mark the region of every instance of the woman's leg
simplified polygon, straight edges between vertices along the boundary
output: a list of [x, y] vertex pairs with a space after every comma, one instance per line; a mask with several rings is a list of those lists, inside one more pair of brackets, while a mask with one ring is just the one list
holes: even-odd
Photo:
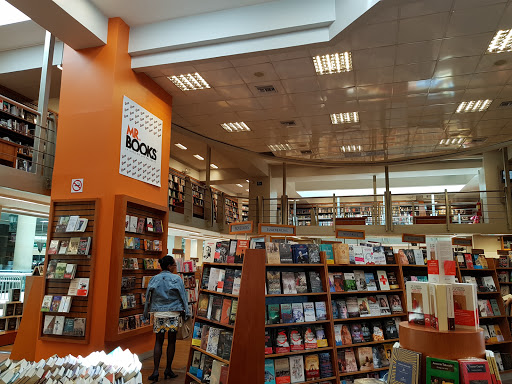
[[159, 366], [162, 353], [163, 344], [165, 339], [165, 332], [160, 332], [155, 334], [156, 338], [155, 337], [154, 356], [154, 373], [158, 373]]
[[176, 341], [176, 337], [177, 333], [175, 332], [170, 332], [169, 330], [168, 334], [168, 338], [167, 357], [167, 366], [166, 371], [172, 371], [172, 364], [175, 353]]

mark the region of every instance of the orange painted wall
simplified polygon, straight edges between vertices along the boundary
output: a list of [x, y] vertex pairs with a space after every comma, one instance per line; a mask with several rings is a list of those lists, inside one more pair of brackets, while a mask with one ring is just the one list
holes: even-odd
[[[91, 326], [90, 344], [86, 345], [81, 344], [41, 341], [36, 341], [36, 360], [48, 357], [56, 353], [62, 356], [68, 353], [85, 355], [92, 351], [112, 348], [117, 345], [104, 345], [107, 306], [109, 302], [108, 281], [109, 283], [113, 222], [125, 219], [113, 217], [115, 194], [124, 194], [157, 204], [167, 206], [168, 165], [170, 152], [171, 107], [172, 97], [144, 74], [137, 74], [131, 70], [131, 59], [128, 53], [129, 27], [119, 18], [109, 19], [108, 42], [105, 46], [76, 51], [66, 46], [64, 52], [60, 99], [60, 112], [52, 190], [52, 199], [80, 198], [100, 198], [99, 218], [96, 242], [97, 248], [95, 278], [93, 285], [93, 318]], [[119, 170], [123, 96], [125, 95], [162, 120], [164, 128], [162, 140], [162, 176], [160, 188], [120, 175]], [[153, 349], [153, 338], [146, 335], [128, 340], [120, 345], [138, 353]], [[71, 195], [71, 178], [84, 178], [84, 193]], [[110, 297], [110, 304], [119, 305], [119, 297]]]

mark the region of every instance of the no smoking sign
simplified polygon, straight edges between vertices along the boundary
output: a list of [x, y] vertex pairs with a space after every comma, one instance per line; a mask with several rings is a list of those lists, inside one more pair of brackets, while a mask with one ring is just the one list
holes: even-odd
[[83, 192], [83, 179], [72, 179], [71, 184], [71, 193], [79, 193]]

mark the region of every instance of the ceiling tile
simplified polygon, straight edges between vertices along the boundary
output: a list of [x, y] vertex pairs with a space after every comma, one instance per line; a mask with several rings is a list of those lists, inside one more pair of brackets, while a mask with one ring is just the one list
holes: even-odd
[[512, 3], [509, 2], [503, 14], [500, 23], [499, 21], [498, 29], [509, 29], [511, 28], [512, 12]]
[[234, 68], [226, 68], [224, 69], [215, 70], [209, 71], [205, 71], [201, 72], [202, 77], [212, 86], [214, 87], [221, 86], [219, 87], [239, 84], [244, 84], [242, 79]]
[[508, 1], [506, 0], [455, 0], [454, 6], [453, 7], [455, 10], [460, 9], [477, 7], [481, 7], [486, 5], [502, 3], [506, 3]]
[[[246, 83], [263, 82], [271, 82], [274, 80], [279, 80], [278, 76], [274, 69], [273, 65], [270, 63], [261, 63], [263, 64], [250, 65], [248, 66], [236, 67], [237, 71]], [[254, 75], [258, 72], [258, 76]]]
[[355, 99], [357, 95], [356, 94], [356, 90], [355, 86], [350, 88], [339, 89], [327, 90], [323, 91], [322, 93], [326, 102], [334, 102], [345, 101], [351, 99]]
[[297, 108], [297, 115], [301, 117], [304, 116], [325, 115], [329, 113], [330, 113], [327, 108], [326, 104], [305, 104], [300, 106], [300, 108]]
[[476, 69], [476, 72], [483, 72], [503, 70], [512, 69], [512, 53], [501, 53], [497, 54], [488, 54], [482, 55], [481, 59]]
[[434, 73], [434, 77], [447, 77], [468, 74], [473, 73], [480, 59], [480, 56], [473, 56], [469, 57], [465, 57], [455, 58], [444, 60], [438, 62]]
[[294, 78], [306, 76], [314, 76], [316, 73], [314, 66], [313, 61], [311, 57], [300, 58], [291, 60], [279, 61], [274, 63], [275, 70], [282, 80], [283, 79]]
[[254, 98], [238, 99], [228, 100], [227, 103], [231, 108], [233, 111], [237, 111], [256, 110], [263, 109], [261, 105], [259, 103], [257, 99], [258, 98], [252, 97]]
[[428, 105], [446, 103], [456, 103], [462, 101], [465, 92], [463, 89], [458, 91], [446, 91], [430, 93], [428, 95], [426, 104]]
[[383, 67], [381, 68], [370, 69], [364, 70], [356, 71], [356, 84], [359, 86], [378, 84], [393, 83], [393, 67]]
[[365, 19], [367, 24], [373, 24], [392, 21], [396, 20], [398, 17], [398, 6], [394, 5], [390, 5], [390, 2], [380, 2], [375, 5], [368, 11]]
[[441, 44], [441, 40], [433, 40], [429, 41], [425, 41], [416, 43], [399, 44], [397, 47], [396, 64], [408, 64], [421, 62], [428, 61], [437, 60]]
[[503, 87], [501, 86], [488, 86], [490, 87], [479, 88], [467, 89], [464, 94], [464, 100], [472, 100], [489, 99], [493, 99], [497, 98], [501, 91]]
[[486, 52], [488, 46], [495, 33], [487, 32], [486, 33], [447, 38], [443, 40], [440, 52], [439, 59], [443, 60], [455, 57], [460, 57], [480, 55]]
[[310, 128], [315, 126], [319, 126], [321, 125], [325, 127], [330, 126], [332, 126], [330, 118], [328, 115], [319, 115], [317, 116], [304, 116], [300, 118], [301, 121], [304, 127], [306, 127]]
[[401, 108], [408, 107], [421, 106], [425, 104], [427, 99], [427, 94], [425, 93], [423, 94], [405, 95], [401, 95], [395, 96], [391, 99], [392, 103], [392, 108]]
[[498, 4], [489, 6], [460, 10], [455, 10], [452, 15], [445, 36], [450, 37], [474, 34], [492, 31], [496, 30], [499, 21], [505, 9], [505, 4]]
[[382, 46], [392, 45], [396, 43], [397, 29], [397, 21], [390, 22], [368, 25], [363, 28], [358, 29], [357, 33], [352, 33], [351, 37], [353, 50], [377, 47]]
[[298, 50], [288, 49], [285, 49], [281, 50], [275, 50], [274, 53], [268, 55], [270, 59], [272, 62], [302, 58], [310, 56], [308, 50], [304, 49]]
[[469, 83], [471, 79], [471, 75], [461, 75], [463, 76], [458, 76], [438, 78], [433, 78], [431, 82], [430, 92], [436, 92], [448, 90], [458, 90], [466, 88]]
[[289, 95], [277, 95], [273, 94], [275, 95], [270, 95], [258, 97], [258, 100], [260, 104], [261, 104], [263, 108], [268, 109], [273, 108], [288, 107], [293, 105], [291, 101], [288, 96]]
[[210, 60], [205, 60], [194, 64], [195, 69], [199, 72], [219, 70], [233, 67], [233, 66], [230, 61], [226, 60], [222, 61]]
[[395, 59], [395, 55], [396, 47], [393, 45], [391, 46], [378, 47], [370, 49], [353, 50], [352, 53], [353, 68], [356, 70], [394, 65]]
[[336, 74], [329, 74], [317, 76], [318, 82], [321, 90], [335, 89], [353, 87], [355, 86], [355, 74], [354, 70], [349, 72], [342, 73]]
[[219, 95], [226, 100], [242, 98], [248, 98], [253, 96], [253, 94], [245, 84], [240, 84], [236, 85], [222, 87], [216, 87], [215, 89], [218, 95]]
[[293, 94], [289, 95], [290, 99], [295, 105], [314, 104], [319, 104], [324, 103], [322, 92], [318, 91], [312, 91], [314, 92], [309, 92]]
[[[271, 97], [276, 95], [276, 93], [261, 93], [256, 87], [269, 85], [268, 82], [256, 82], [248, 84], [247, 85], [247, 86], [254, 96], [259, 97]], [[286, 92], [281, 82], [281, 81], [274, 80], [271, 85], [276, 89], [278, 95], [279, 94], [286, 94]]]
[[320, 90], [318, 80], [319, 76], [315, 76], [311, 77], [307, 77], [290, 79], [282, 79], [282, 83], [287, 93], [291, 94], [292, 93], [296, 93], [312, 91], [316, 91]]
[[421, 63], [401, 65], [394, 66], [394, 82], [413, 81], [427, 79], [431, 79], [434, 70], [435, 62], [425, 62]]
[[401, 18], [406, 18], [419, 16], [450, 11], [451, 2], [447, 0], [430, 0], [426, 1], [411, 1], [401, 5], [399, 9]]
[[443, 38], [445, 27], [449, 17], [449, 13], [440, 13], [429, 15], [399, 20], [398, 41], [400, 43], [404, 43], [428, 40]]
[[415, 81], [397, 82], [393, 83], [393, 95], [401, 95], [409, 93], [410, 94], [420, 93], [424, 93], [428, 91], [430, 87], [431, 80], [418, 80], [420, 81]]
[[331, 103], [325, 104], [328, 112], [329, 114], [340, 113], [349, 112], [353, 112], [358, 111], [359, 107], [358, 102], [354, 100], [355, 101], [345, 101], [341, 103]]
[[512, 85], [507, 85], [505, 86], [504, 86], [500, 94], [500, 97], [503, 98], [512, 98]]
[[173, 92], [173, 106], [177, 106], [203, 102], [214, 101], [219, 101], [224, 100], [222, 96], [218, 94], [216, 90], [211, 88], [194, 91], [182, 91], [176, 87], [172, 83], [172, 86], [177, 90]]
[[224, 101], [217, 102], [210, 102], [186, 105], [179, 107], [179, 114], [186, 118], [189, 116], [208, 114], [212, 114], [222, 112], [229, 112], [230, 110], [229, 105]]
[[470, 82], [468, 86], [470, 88], [480, 88], [489, 86], [493, 86], [504, 85], [510, 78], [512, 74], [512, 69], [507, 71], [487, 72], [478, 73], [473, 75]]
[[392, 89], [392, 84], [383, 84], [381, 85], [365, 86], [357, 87], [357, 93], [358, 99], [369, 99], [385, 97], [391, 96], [393, 88]]
[[256, 55], [258, 56], [250, 55], [240, 55], [239, 57], [235, 57], [229, 60], [233, 66], [238, 67], [258, 64], [265, 63], [270, 61], [269, 57], [265, 55]]

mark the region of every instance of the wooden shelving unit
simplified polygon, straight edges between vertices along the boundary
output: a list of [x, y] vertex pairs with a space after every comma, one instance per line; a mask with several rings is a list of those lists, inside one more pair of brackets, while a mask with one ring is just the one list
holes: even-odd
[[[95, 242], [96, 234], [96, 223], [98, 219], [98, 199], [80, 200], [52, 200], [49, 219], [47, 245], [53, 240], [68, 241], [73, 237], [92, 237], [89, 255], [48, 254], [48, 246], [44, 265], [45, 277], [47, 274], [49, 261], [55, 260], [77, 265], [75, 278], [89, 278], [88, 296], [73, 296], [69, 313], [59, 313], [41, 312], [40, 321], [39, 339], [50, 341], [87, 344], [89, 340], [91, 321], [93, 315], [92, 310], [92, 295], [94, 283], [95, 260], [96, 250]], [[52, 335], [43, 334], [45, 315], [61, 315], [67, 318], [85, 318], [85, 336]], [[87, 227], [84, 232], [56, 232], [56, 227], [61, 217], [76, 215], [88, 219]], [[44, 295], [52, 295], [67, 296], [71, 279], [44, 279]]]
[[226, 196], [225, 199], [225, 215], [226, 223], [239, 222], [240, 220], [238, 204], [238, 199], [231, 197]]
[[[109, 299], [106, 337], [106, 341], [119, 341], [133, 336], [152, 332], [151, 325], [143, 323], [140, 319], [144, 309], [143, 298], [145, 298], [146, 288], [142, 286], [143, 276], [151, 277], [159, 273], [161, 269], [145, 269], [144, 260], [146, 259], [151, 261], [159, 259], [167, 254], [167, 233], [168, 211], [165, 207], [156, 205], [124, 195], [116, 195], [114, 218], [124, 218], [128, 215], [144, 219], [144, 226], [142, 232], [125, 231], [125, 220], [118, 220], [114, 222], [111, 268], [110, 282], [111, 286], [109, 290], [112, 294]], [[142, 249], [125, 249], [125, 237], [130, 237], [151, 241], [159, 241], [162, 251], [150, 251]], [[134, 295], [135, 299], [135, 306], [123, 310], [120, 304], [121, 296]], [[147, 230], [147, 218], [151, 218], [154, 222], [161, 219], [162, 232], [153, 232]], [[138, 269], [129, 269], [123, 268], [124, 259], [133, 259], [137, 259]], [[134, 288], [122, 288], [123, 279], [131, 278], [135, 280]], [[126, 327], [124, 318], [128, 320]]]
[[175, 212], [183, 214], [184, 213], [185, 191], [186, 186], [185, 179], [185, 175], [173, 169], [169, 169], [169, 209]]
[[191, 178], [191, 184], [193, 204], [193, 217], [204, 218], [205, 202], [205, 195], [206, 187], [197, 180]]
[[241, 202], [241, 213], [240, 218], [241, 216], [241, 221], [248, 221], [249, 219], [249, 200], [245, 199], [244, 198]]

